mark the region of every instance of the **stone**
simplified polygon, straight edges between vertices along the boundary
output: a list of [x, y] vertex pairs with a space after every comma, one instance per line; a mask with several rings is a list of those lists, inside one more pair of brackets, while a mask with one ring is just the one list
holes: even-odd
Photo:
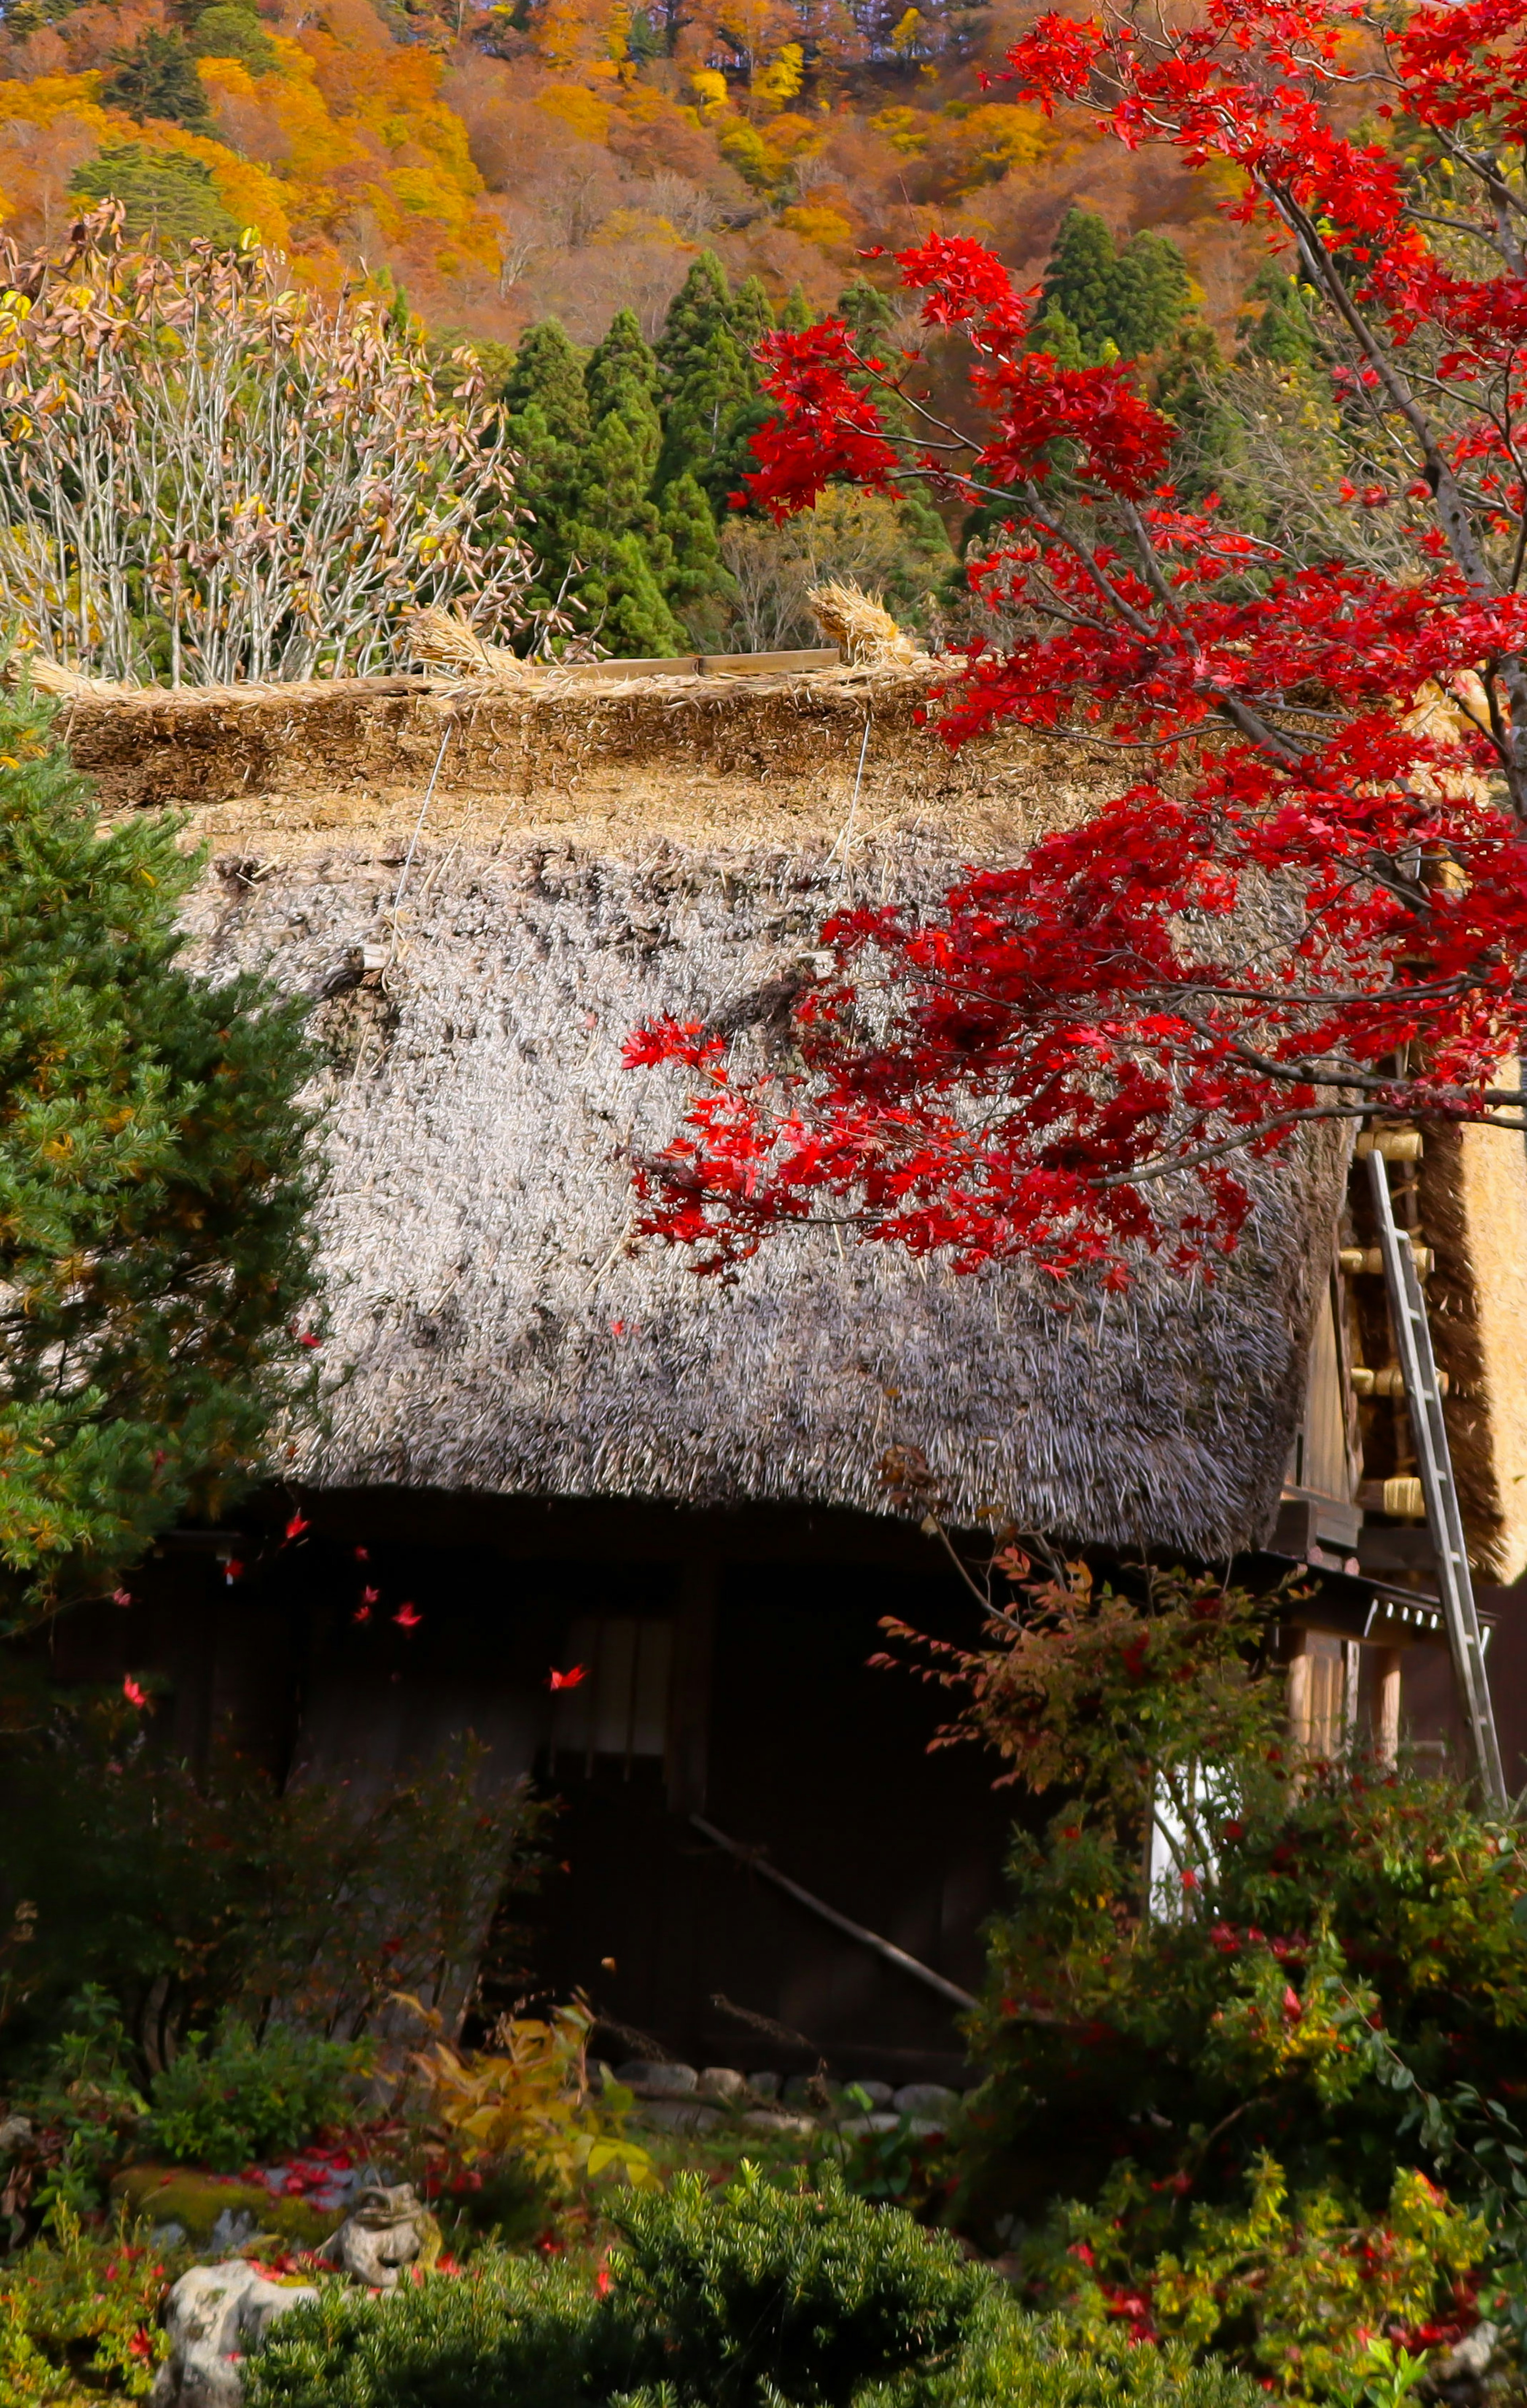
[[238, 2253], [254, 2238], [259, 2229], [255, 2216], [247, 2210], [223, 2209], [217, 2216], [208, 2239], [208, 2252], [220, 2262]]
[[440, 2232], [435, 2218], [420, 2202], [411, 2184], [391, 2186], [370, 2185], [357, 2192], [354, 2208], [316, 2254], [372, 2289], [391, 2290], [397, 2283], [399, 2268], [420, 2261], [428, 2266], [439, 2253]]
[[818, 2128], [814, 2119], [810, 2115], [795, 2114], [770, 2108], [754, 2108], [745, 2112], [742, 2119], [744, 2126], [761, 2132], [802, 2136], [813, 2133]]
[[913, 2139], [924, 2139], [934, 2137], [943, 2137], [946, 2128], [944, 2120], [903, 2115], [897, 2119], [901, 2128]]
[[30, 2118], [21, 2114], [11, 2114], [0, 2121], [0, 2150], [14, 2151], [24, 2147], [32, 2142], [34, 2135], [33, 2126]]
[[766, 2071], [750, 2073], [747, 2077], [747, 2086], [756, 2097], [762, 2100], [773, 2100], [778, 2098], [782, 2087], [782, 2077], [776, 2071]]
[[620, 2068], [618, 2078], [641, 2096], [651, 2098], [676, 2098], [693, 2096], [697, 2090], [699, 2076], [695, 2069], [688, 2065], [641, 2061]]
[[658, 2100], [643, 2101], [641, 2110], [641, 2120], [650, 2127], [674, 2132], [697, 2132], [711, 2129], [727, 2120], [721, 2109], [704, 2103], [698, 2100]]
[[843, 2120], [838, 2128], [843, 2134], [858, 2136], [899, 2130], [903, 2121], [894, 2112], [883, 2111], [857, 2114]]
[[727, 2067], [708, 2067], [701, 2071], [699, 2079], [699, 2089], [701, 2096], [732, 2103], [741, 2103], [747, 2093], [748, 2084], [742, 2072]]
[[892, 2107], [894, 2097], [893, 2086], [882, 2081], [865, 2078], [853, 2080], [846, 2087], [863, 2094], [870, 2103], [868, 2113], [879, 2112]]
[[1464, 2395], [1480, 2386], [1492, 2368], [1501, 2336], [1499, 2327], [1484, 2319], [1448, 2352], [1433, 2361], [1428, 2371], [1428, 2387], [1440, 2386], [1446, 2390], [1457, 2386]]
[[157, 2251], [168, 2251], [185, 2246], [189, 2237], [184, 2226], [172, 2220], [151, 2227], [150, 2236], [151, 2246]]
[[[959, 2094], [947, 2086], [932, 2083], [912, 2083], [900, 2087], [893, 2094], [892, 2102], [899, 2114], [905, 2116], [940, 2119], [953, 2117], [961, 2106]], [[936, 2128], [944, 2128], [941, 2122]]]
[[240, 2408], [242, 2388], [238, 2363], [263, 2342], [272, 2323], [298, 2304], [316, 2302], [319, 2292], [310, 2285], [272, 2283], [241, 2258], [191, 2269], [171, 2286], [163, 2315], [171, 2352], [158, 2372], [150, 2397], [151, 2408]]

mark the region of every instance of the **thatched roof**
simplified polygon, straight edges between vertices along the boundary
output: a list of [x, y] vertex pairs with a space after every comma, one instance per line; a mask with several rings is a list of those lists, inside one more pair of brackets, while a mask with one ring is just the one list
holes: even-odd
[[[1214, 1555], [1260, 1539], [1272, 1517], [1301, 1394], [1312, 1287], [1327, 1263], [1340, 1176], [1330, 1152], [1267, 1174], [1250, 1233], [1214, 1287], [1152, 1270], [1123, 1298], [1007, 1270], [970, 1279], [812, 1232], [779, 1239], [730, 1287], [700, 1280], [673, 1254], [631, 1248], [626, 1154], [670, 1133], [675, 1091], [619, 1066], [627, 1029], [660, 1010], [743, 1021], [770, 1042], [767, 987], [809, 951], [822, 910], [854, 892], [933, 895], [963, 861], [1011, 857], [1044, 827], [1083, 813], [1116, 769], [1009, 738], [948, 759], [915, 721], [927, 676], [838, 671], [818, 678], [454, 697], [442, 690], [75, 701], [72, 742], [110, 806], [181, 801], [222, 857], [196, 907], [206, 964], [270, 959], [285, 982], [331, 995], [318, 1013], [334, 1061], [325, 1249], [334, 1305], [330, 1360], [351, 1365], [325, 1436], [294, 1469], [314, 1482], [711, 1502], [780, 1498], [887, 1510], [877, 1458], [891, 1445], [920, 1447], [957, 1512], [1001, 1507], [1035, 1530]], [[452, 709], [458, 713], [395, 925], [400, 866]]]

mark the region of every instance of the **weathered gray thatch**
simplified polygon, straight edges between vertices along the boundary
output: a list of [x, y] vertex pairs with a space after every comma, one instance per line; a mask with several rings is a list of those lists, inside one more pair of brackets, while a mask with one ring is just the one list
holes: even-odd
[[[674, 1090], [619, 1066], [626, 1032], [659, 1009], [704, 1018], [750, 996], [807, 952], [824, 908], [845, 895], [843, 855], [823, 843], [728, 846], [713, 816], [708, 840], [655, 827], [639, 851], [536, 840], [423, 851], [411, 870], [392, 967], [321, 1006], [335, 1065], [326, 1246], [335, 1315], [328, 1360], [353, 1365], [325, 1437], [294, 1470], [315, 1483], [717, 1502], [787, 1499], [888, 1510], [877, 1460], [891, 1444], [918, 1446], [958, 1514], [999, 1505], [1036, 1531], [1217, 1555], [1264, 1536], [1277, 1495], [1303, 1379], [1313, 1263], [1324, 1268], [1337, 1182], [1330, 1164], [1270, 1173], [1249, 1236], [1213, 1288], [1151, 1269], [1127, 1297], [1065, 1292], [1017, 1269], [970, 1278], [814, 1233], [782, 1237], [727, 1287], [655, 1246], [632, 1255], [626, 1154], [671, 1132]], [[398, 869], [391, 850], [316, 853], [258, 876], [231, 862], [207, 896], [203, 924], [209, 966], [271, 958], [288, 982], [316, 990], [387, 932]], [[961, 858], [947, 831], [921, 831], [902, 822], [853, 853], [853, 884], [874, 893], [935, 893]]]

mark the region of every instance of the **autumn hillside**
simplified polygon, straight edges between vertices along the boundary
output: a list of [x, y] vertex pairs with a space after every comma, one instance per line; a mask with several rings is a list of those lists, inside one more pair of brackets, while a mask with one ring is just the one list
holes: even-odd
[[756, 274], [777, 305], [799, 285], [808, 305], [829, 305], [857, 270], [857, 251], [900, 242], [930, 222], [977, 234], [1037, 279], [1068, 203], [1080, 196], [1125, 233], [1156, 226], [1181, 244], [1211, 322], [1229, 327], [1251, 269], [1243, 239], [1217, 216], [1210, 180], [1091, 146], [982, 84], [1020, 20], [1013, 0], [900, 9], [863, 0], [710, 0], [690, 12], [656, 0], [643, 11], [594, 0], [259, 0], [259, 5], [176, 6], [173, 0], [9, 0], [0, 38], [0, 216], [22, 246], [50, 240], [82, 200], [115, 192], [151, 238], [254, 229], [322, 288], [358, 267], [399, 286], [429, 327], [511, 345], [527, 324], [555, 314], [577, 343], [598, 342], [619, 308], [631, 307], [650, 341], [697, 255], [713, 249], [737, 283]]

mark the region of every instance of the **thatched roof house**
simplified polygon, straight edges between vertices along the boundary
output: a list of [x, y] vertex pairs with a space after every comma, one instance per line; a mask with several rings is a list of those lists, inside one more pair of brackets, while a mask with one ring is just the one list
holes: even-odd
[[[324, 1241], [339, 1383], [327, 1428], [292, 1455], [290, 1475], [338, 1553], [314, 1583], [302, 1710], [309, 1751], [405, 1742], [497, 1712], [506, 1746], [586, 1777], [568, 1853], [633, 1844], [648, 1873], [674, 1816], [700, 1805], [852, 1913], [968, 1983], [1001, 1841], [979, 1772], [922, 1764], [929, 1715], [861, 1671], [888, 1603], [968, 1631], [934, 1546], [894, 1512], [880, 1465], [889, 1448], [918, 1449], [957, 1521], [996, 1511], [1055, 1541], [1218, 1559], [1265, 1548], [1293, 1504], [1298, 1555], [1356, 1570], [1355, 1451], [1331, 1279], [1346, 1174], [1338, 1146], [1315, 1140], [1292, 1165], [1264, 1169], [1249, 1232], [1213, 1285], [1148, 1269], [1123, 1299], [1005, 1268], [969, 1278], [813, 1232], [781, 1237], [727, 1286], [632, 1239], [627, 1158], [670, 1132], [677, 1091], [620, 1066], [627, 1031], [659, 1010], [719, 1021], [763, 1047], [825, 910], [855, 895], [931, 896], [969, 860], [1001, 860], [1095, 805], [1116, 767], [1012, 737], [947, 755], [916, 722], [927, 674], [816, 667], [750, 676], [561, 677], [528, 684], [415, 679], [291, 690], [71, 696], [68, 738], [107, 811], [178, 804], [215, 858], [195, 910], [199, 956], [209, 969], [259, 960], [312, 996], [332, 1067]], [[713, 2049], [702, 2000], [735, 1992], [815, 2039], [874, 2027], [883, 2055], [938, 2049], [942, 2009], [834, 1941], [752, 1909], [725, 1938], [727, 1880], [712, 1867], [677, 1875], [687, 1971], [651, 1964], [611, 2012]], [[487, 1654], [525, 1660], [490, 1712], [480, 1650], [429, 1689], [415, 1652], [404, 1675], [414, 1723], [323, 1612], [345, 1544], [396, 1547], [411, 1588], [503, 1598]], [[618, 1881], [588, 1882], [563, 1915], [555, 1971], [587, 1980], [603, 1955], [625, 1966], [659, 1908], [625, 1856]], [[1481, 1526], [1513, 1573], [1522, 1516], [1487, 1412], [1474, 1445]], [[544, 1659], [552, 1649], [599, 1656], [598, 1687], [548, 1726]], [[828, 1738], [800, 1697], [812, 1650], [839, 1650]], [[905, 1799], [847, 1829], [878, 1763]], [[650, 1822], [632, 1824], [632, 1778], [649, 1761], [666, 1784]], [[619, 1757], [619, 1817], [600, 1822], [598, 1778]], [[646, 1903], [616, 1912], [621, 1881]]]

